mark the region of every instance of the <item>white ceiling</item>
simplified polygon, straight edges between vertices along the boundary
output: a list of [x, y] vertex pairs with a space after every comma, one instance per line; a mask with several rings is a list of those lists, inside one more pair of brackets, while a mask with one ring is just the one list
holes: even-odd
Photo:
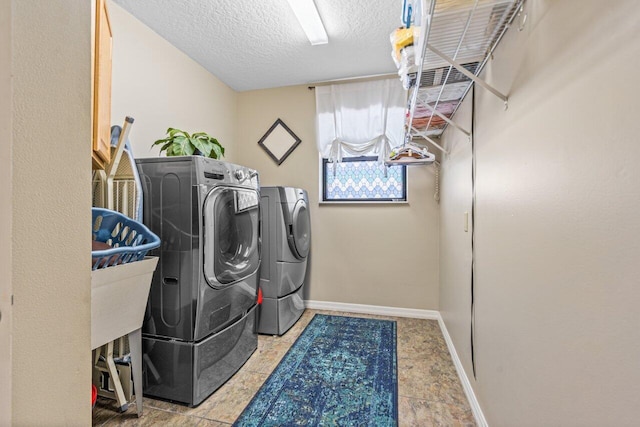
[[391, 73], [396, 71], [391, 57], [390, 32], [400, 25], [402, 0], [314, 0], [328, 34], [329, 43], [325, 45], [311, 46], [286, 0], [143, 0], [113, 0], [232, 88], [241, 91]]

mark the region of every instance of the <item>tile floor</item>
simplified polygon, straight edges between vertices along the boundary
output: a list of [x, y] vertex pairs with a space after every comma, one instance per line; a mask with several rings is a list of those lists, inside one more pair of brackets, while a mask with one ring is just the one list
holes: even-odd
[[435, 320], [429, 320], [333, 312], [318, 310], [307, 310], [298, 322], [283, 337], [259, 336], [258, 348], [238, 373], [199, 406], [193, 408], [144, 397], [144, 415], [137, 419], [134, 403], [125, 413], [117, 412], [115, 401], [99, 398], [93, 412], [93, 426], [172, 426], [227, 427], [233, 423], [311, 319], [315, 313], [387, 319], [397, 321], [397, 332], [399, 412], [399, 426], [475, 426], [473, 415], [448, 352], [445, 341]]

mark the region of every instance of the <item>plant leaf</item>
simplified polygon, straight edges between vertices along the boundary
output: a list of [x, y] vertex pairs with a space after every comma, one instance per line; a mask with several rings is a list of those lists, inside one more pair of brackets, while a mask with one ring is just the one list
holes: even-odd
[[197, 148], [204, 156], [209, 157], [210, 157], [211, 149], [211, 145], [206, 142], [208, 141], [200, 139], [191, 137], [191, 142], [195, 148]]
[[187, 138], [190, 138], [190, 134], [182, 130], [175, 128], [169, 128], [169, 138], [173, 138], [177, 136], [183, 136]]
[[215, 156], [211, 155], [210, 157], [217, 159], [221, 158], [223, 155], [223, 153], [219, 144], [212, 144], [211, 147], [212, 150], [211, 151], [212, 154], [215, 154]]
[[173, 141], [168, 141], [167, 143], [160, 148], [160, 152], [167, 150], [173, 145]]
[[182, 136], [178, 136], [174, 138], [173, 137], [173, 142], [171, 147], [172, 149], [173, 155], [179, 156], [182, 155], [186, 155], [185, 152], [185, 145], [189, 145], [189, 141], [186, 137]]
[[152, 143], [152, 147], [156, 145], [162, 144], [167, 142], [170, 140], [167, 138], [163, 138], [165, 139], [159, 139]]
[[191, 140], [187, 139], [189, 142], [189, 143], [185, 145], [183, 151], [183, 155], [189, 155], [189, 156], [194, 154], [195, 150], [194, 146], [192, 145]]
[[219, 149], [219, 153], [217, 153], [218, 157], [219, 158], [223, 157], [225, 152], [225, 151], [224, 147], [220, 144], [218, 140], [214, 138], [212, 138], [215, 147], [216, 147]]

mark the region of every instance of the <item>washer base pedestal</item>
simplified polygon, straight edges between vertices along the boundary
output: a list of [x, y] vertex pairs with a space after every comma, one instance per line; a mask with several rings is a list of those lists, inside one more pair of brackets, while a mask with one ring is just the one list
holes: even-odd
[[282, 298], [264, 298], [259, 311], [258, 333], [272, 335], [282, 335], [292, 327], [302, 315], [305, 309], [303, 295], [303, 285], [295, 292]]
[[254, 331], [257, 311], [254, 305], [247, 314], [226, 328], [199, 342], [188, 342], [150, 336], [143, 336], [144, 396], [174, 401], [192, 407], [198, 405], [220, 387], [240, 369], [257, 348], [257, 336]]

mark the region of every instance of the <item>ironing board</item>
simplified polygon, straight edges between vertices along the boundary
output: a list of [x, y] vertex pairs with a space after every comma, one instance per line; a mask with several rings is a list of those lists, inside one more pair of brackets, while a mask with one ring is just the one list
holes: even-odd
[[[127, 335], [131, 360], [131, 367], [135, 389], [137, 416], [141, 417], [143, 412], [142, 373], [142, 348], [141, 329], [153, 273], [158, 261], [157, 257], [148, 257], [144, 260], [92, 271], [92, 350], [95, 350], [94, 365], [98, 363], [100, 356], [104, 357], [107, 370], [113, 384], [115, 397], [122, 412], [127, 411], [128, 405], [114, 360], [114, 341]], [[142, 221], [142, 189], [128, 138], [128, 134], [135, 119], [127, 116], [123, 127], [111, 126], [111, 160], [104, 171], [95, 171], [93, 179], [93, 205], [117, 211], [137, 221]], [[122, 351], [124, 341], [121, 340], [119, 347]]]

